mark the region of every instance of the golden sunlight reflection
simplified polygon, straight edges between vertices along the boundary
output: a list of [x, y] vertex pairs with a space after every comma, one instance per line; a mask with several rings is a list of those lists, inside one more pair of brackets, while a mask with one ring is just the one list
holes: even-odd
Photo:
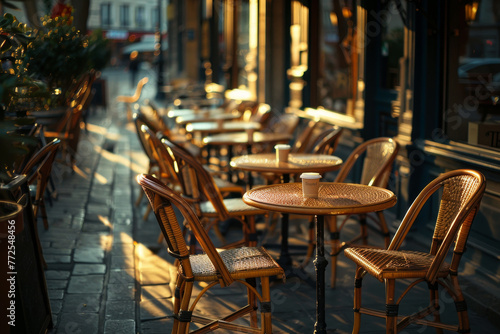
[[80, 176], [85, 179], [88, 179], [89, 176], [88, 173], [85, 172], [76, 165], [74, 165], [73, 168], [74, 172]]
[[118, 140], [120, 137], [120, 135], [116, 133], [110, 133], [107, 128], [90, 123], [89, 123], [85, 125], [87, 126], [86, 127], [89, 132], [91, 132], [105, 136], [108, 139], [114, 140]]
[[110, 161], [121, 164], [132, 169], [132, 171], [136, 173], [140, 173], [144, 171], [144, 167], [136, 163], [132, 162], [125, 156], [121, 156], [113, 153], [106, 150], [102, 150], [99, 146], [95, 146], [95, 150], [100, 153], [102, 157]]
[[94, 172], [94, 176], [97, 181], [101, 184], [107, 184], [108, 182], [107, 178], [100, 174], [96, 172], [95, 174]]
[[106, 226], [111, 228], [111, 229], [113, 228], [111, 223], [109, 221], [108, 217], [100, 215], [98, 215], [98, 218], [101, 223]]

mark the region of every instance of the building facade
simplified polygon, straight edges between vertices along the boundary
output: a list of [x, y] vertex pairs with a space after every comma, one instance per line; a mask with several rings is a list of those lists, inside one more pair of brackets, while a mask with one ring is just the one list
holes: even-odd
[[[449, 0], [429, 1], [385, 0], [381, 1], [361, 0], [224, 0], [171, 0], [169, 4], [169, 68], [174, 75], [187, 77], [194, 81], [214, 81], [228, 88], [243, 87], [251, 91], [255, 100], [268, 103], [277, 111], [290, 107], [302, 116], [319, 119], [344, 127], [345, 131], [337, 153], [344, 158], [358, 143], [371, 138], [384, 136], [395, 137], [402, 147], [389, 185], [398, 197], [398, 204], [391, 211], [394, 231], [412, 201], [428, 182], [441, 173], [451, 169], [470, 168], [484, 172], [489, 184], [469, 239], [467, 268], [470, 272], [479, 274], [500, 283], [500, 229], [496, 223], [500, 205], [500, 162], [499, 139], [500, 93], [500, 2], [492, 0]], [[435, 224], [430, 215], [438, 209], [434, 202], [421, 216], [415, 227], [414, 236], [426, 235]]]

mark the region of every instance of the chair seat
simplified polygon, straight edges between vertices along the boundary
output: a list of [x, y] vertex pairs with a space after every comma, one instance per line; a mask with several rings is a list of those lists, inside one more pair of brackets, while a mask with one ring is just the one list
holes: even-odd
[[[385, 279], [412, 278], [423, 278], [428, 274], [428, 270], [430, 265], [434, 259], [433, 255], [426, 253], [414, 251], [400, 251], [379, 249], [350, 247], [345, 250], [344, 254], [358, 265], [363, 267], [369, 273], [381, 281]], [[446, 277], [449, 272], [449, 264], [443, 263], [438, 273], [437, 277]]]
[[[268, 211], [256, 208], [245, 204], [241, 198], [230, 198], [222, 200], [229, 214], [233, 216], [235, 215], [262, 214], [267, 214]], [[218, 214], [212, 203], [207, 201], [200, 204], [200, 208], [203, 214], [212, 214], [218, 217]]]
[[[267, 276], [284, 276], [283, 270], [267, 252], [263, 247], [242, 247], [223, 250], [218, 250], [222, 259], [233, 279], [240, 279], [253, 278]], [[194, 277], [196, 281], [215, 281], [219, 279], [215, 268], [209, 258], [205, 253], [198, 255], [191, 255], [190, 260]]]
[[243, 187], [237, 185], [229, 181], [215, 177], [214, 178], [215, 183], [222, 193], [223, 192], [233, 192], [242, 194], [245, 192], [244, 191]]

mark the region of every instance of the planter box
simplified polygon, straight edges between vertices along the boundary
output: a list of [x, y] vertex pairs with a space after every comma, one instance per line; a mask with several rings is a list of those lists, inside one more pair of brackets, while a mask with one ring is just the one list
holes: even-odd
[[468, 143], [474, 145], [480, 145], [497, 148], [500, 148], [500, 123], [488, 122], [469, 122], [468, 135]]

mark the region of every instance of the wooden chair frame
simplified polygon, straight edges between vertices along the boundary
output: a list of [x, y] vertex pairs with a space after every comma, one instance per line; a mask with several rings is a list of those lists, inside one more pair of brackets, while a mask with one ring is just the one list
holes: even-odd
[[[353, 333], [359, 333], [361, 321], [361, 313], [386, 318], [386, 333], [396, 333], [412, 323], [435, 327], [440, 334], [443, 329], [465, 333], [470, 332], [466, 303], [458, 281], [458, 270], [460, 261], [465, 248], [472, 222], [478, 210], [486, 185], [485, 177], [477, 171], [461, 169], [444, 173], [429, 183], [421, 192], [409, 208], [387, 250], [363, 248], [348, 248], [344, 251], [346, 256], [357, 264], [355, 279], [354, 309], [355, 320]], [[442, 189], [441, 199], [431, 246], [429, 253], [404, 251], [400, 248], [424, 205], [433, 194]], [[385, 312], [361, 307], [362, 278], [368, 273], [385, 284], [385, 298], [386, 308]], [[430, 294], [430, 303], [428, 307], [408, 316], [398, 316], [398, 307], [403, 298], [417, 283], [427, 283]], [[454, 300], [458, 317], [458, 327], [440, 323], [438, 286], [443, 288]], [[411, 280], [397, 299], [395, 293], [396, 280]], [[455, 244], [450, 264], [444, 262], [453, 242]], [[434, 315], [434, 322], [423, 318]]]
[[[139, 175], [136, 180], [142, 187], [148, 198], [153, 209], [168, 246], [169, 253], [178, 260], [179, 267], [174, 298], [174, 324], [172, 333], [187, 333], [191, 322], [201, 323], [202, 327], [191, 333], [207, 333], [220, 328], [233, 332], [256, 333], [272, 333], [271, 303], [269, 277], [274, 276], [281, 278], [285, 276], [283, 270], [262, 247], [244, 247], [240, 249], [227, 250], [229, 255], [224, 258], [224, 253], [216, 250], [205, 230], [191, 206], [176, 193], [162, 184], [159, 180], [147, 175]], [[240, 283], [246, 287], [248, 304], [236, 311], [219, 319], [215, 319], [193, 315], [196, 306], [202, 296], [211, 288], [215, 286], [227, 287], [233, 283]], [[183, 236], [182, 228], [179, 226], [173, 206], [178, 209], [204, 251], [204, 255], [192, 255], [188, 249]], [[243, 255], [247, 252], [262, 254], [259, 259], [266, 260], [266, 265], [255, 265], [249, 266], [243, 270], [231, 269], [225, 262], [233, 263], [230, 254]], [[205, 273], [196, 268], [195, 262], [212, 263], [215, 270], [213, 273]], [[192, 303], [191, 299], [194, 285], [196, 281], [207, 283]], [[236, 324], [233, 321], [246, 315], [250, 315], [250, 327]], [[257, 323], [257, 298], [261, 305], [261, 329]], [[256, 278], [260, 278], [263, 293], [259, 294], [256, 288]]]

